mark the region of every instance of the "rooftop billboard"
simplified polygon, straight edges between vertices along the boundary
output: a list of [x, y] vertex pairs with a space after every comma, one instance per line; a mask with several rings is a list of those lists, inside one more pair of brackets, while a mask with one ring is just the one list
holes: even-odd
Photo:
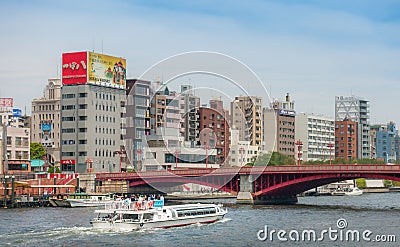
[[66, 53], [62, 54], [62, 84], [65, 85], [86, 84], [87, 82], [87, 52], [76, 52], [72, 53]]
[[62, 56], [62, 85], [91, 84], [124, 89], [126, 88], [126, 59], [111, 56], [92, 52], [76, 52], [72, 53], [64, 53]]
[[10, 112], [12, 111], [13, 103], [13, 98], [0, 98], [0, 112]]
[[100, 85], [105, 86], [120, 88], [126, 88], [126, 59], [96, 53], [92, 52], [89, 52], [89, 60], [88, 83], [92, 83]]

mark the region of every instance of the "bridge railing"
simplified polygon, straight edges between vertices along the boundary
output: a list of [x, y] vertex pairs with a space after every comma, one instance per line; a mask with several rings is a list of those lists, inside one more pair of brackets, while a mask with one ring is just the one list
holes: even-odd
[[330, 172], [351, 171], [356, 171], [354, 172], [360, 171], [365, 172], [372, 171], [370, 172], [381, 171], [400, 171], [400, 165], [383, 165], [375, 164], [349, 165], [345, 165], [339, 164], [341, 165], [313, 165], [291, 166], [268, 166], [264, 167], [260, 166], [254, 167], [242, 167], [239, 173], [244, 173], [277, 172], [294, 172], [298, 173], [317, 172]]

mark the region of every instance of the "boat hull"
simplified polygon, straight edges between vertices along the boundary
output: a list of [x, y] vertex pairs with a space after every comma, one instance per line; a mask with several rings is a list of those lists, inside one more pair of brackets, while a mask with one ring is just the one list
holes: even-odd
[[171, 219], [172, 220], [159, 221], [137, 222], [112, 221], [92, 221], [91, 223], [94, 229], [106, 229], [121, 230], [132, 231], [144, 229], [165, 228], [179, 227], [184, 226], [196, 224], [206, 224], [215, 222], [219, 220], [223, 219], [225, 214], [216, 214], [214, 215], [209, 215], [201, 217], [191, 217]]
[[50, 204], [54, 207], [71, 207], [70, 203], [64, 199], [56, 199], [50, 198], [52, 199], [49, 199]]

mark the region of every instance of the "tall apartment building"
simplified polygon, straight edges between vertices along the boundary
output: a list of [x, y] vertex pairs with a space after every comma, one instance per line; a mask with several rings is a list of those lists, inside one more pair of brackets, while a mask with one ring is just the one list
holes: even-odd
[[32, 102], [31, 131], [31, 141], [35, 143], [41, 143], [46, 150], [47, 154], [47, 159], [51, 164], [60, 163], [60, 134], [61, 92], [61, 83], [60, 79], [49, 79], [44, 91], [43, 97], [35, 99]]
[[396, 146], [396, 138], [398, 143], [398, 141], [399, 135], [394, 122], [388, 122], [386, 128], [379, 128], [378, 132], [376, 134], [376, 158], [381, 159], [388, 163], [394, 163], [398, 158], [399, 148], [397, 144]]
[[177, 133], [179, 133], [181, 128], [180, 121], [181, 123], [181, 111], [180, 106], [182, 101], [180, 95], [173, 91], [169, 91], [168, 87], [164, 86], [166, 87], [159, 88], [158, 91], [154, 92], [151, 97], [151, 107], [150, 111], [151, 121], [151, 134], [160, 134], [156, 132], [161, 128], [171, 128], [176, 129]]
[[124, 147], [126, 148], [119, 153], [124, 161], [123, 169], [130, 166], [138, 168], [138, 165], [143, 158], [143, 150], [146, 140], [146, 136], [149, 136], [151, 128], [150, 123], [150, 88], [151, 82], [142, 80], [132, 79], [128, 79], [126, 83], [127, 86], [126, 91], [127, 96], [126, 105], [126, 111], [122, 120], [124, 128], [122, 132], [124, 140]]
[[200, 144], [203, 148], [214, 149], [216, 150], [217, 163], [223, 165], [228, 157], [229, 151], [229, 143], [230, 135], [229, 126], [227, 121], [224, 115], [224, 113], [212, 108], [200, 107], [199, 112], [200, 123], [199, 128], [200, 131], [199, 136]]
[[239, 140], [244, 141], [250, 141], [250, 145], [255, 146], [262, 147], [262, 101], [261, 97], [253, 96], [236, 96], [234, 101], [231, 104], [231, 128], [239, 130]]
[[357, 131], [358, 131], [357, 127], [357, 123], [358, 122], [346, 119], [342, 121], [335, 121], [335, 158], [341, 158], [349, 160], [357, 159], [357, 135], [358, 137]]
[[180, 132], [184, 135], [184, 140], [191, 142], [191, 146], [198, 144], [199, 140], [199, 122], [198, 109], [200, 106], [200, 98], [194, 94], [194, 91], [191, 85], [181, 85], [181, 108], [182, 112], [181, 123], [182, 131]]
[[222, 100], [220, 99], [222, 98], [213, 97], [209, 102], [210, 108], [215, 110], [218, 112], [224, 117], [225, 122], [224, 126], [225, 126], [224, 130], [225, 134], [224, 146], [223, 144], [222, 147], [224, 151], [224, 157], [225, 161], [228, 161], [228, 162], [225, 162], [225, 165], [229, 165], [229, 153], [231, 140], [231, 133], [230, 123], [231, 119], [230, 115], [229, 110], [224, 109], [224, 105]]
[[122, 150], [122, 116], [125, 112], [126, 92], [125, 94], [126, 82], [125, 59], [89, 52], [63, 53], [62, 62], [61, 113], [61, 170], [65, 172], [73, 172], [82, 173], [87, 171], [98, 172], [116, 172], [120, 170], [119, 158], [116, 152]]
[[263, 108], [263, 122], [264, 150], [268, 152], [273, 151], [281, 153], [289, 156], [295, 158], [296, 151], [295, 142], [295, 120], [296, 114], [294, 105], [294, 101], [290, 101], [290, 97], [288, 93], [285, 98], [285, 101], [275, 100], [271, 103], [270, 108]]
[[[333, 159], [335, 155], [334, 142], [335, 144], [335, 122], [333, 118], [317, 115], [305, 113], [301, 113], [296, 115], [295, 122], [295, 140], [301, 140], [302, 144], [302, 160], [306, 161], [321, 160], [329, 160], [332, 154]], [[329, 147], [329, 144], [332, 144], [332, 148]]]
[[377, 158], [376, 153], [376, 148], [377, 146], [376, 141], [377, 132], [381, 129], [386, 129], [386, 125], [382, 125], [376, 124], [370, 126], [370, 132], [371, 150], [371, 159], [375, 159]]
[[335, 121], [351, 120], [357, 122], [357, 158], [364, 158], [368, 159], [371, 158], [370, 135], [370, 120], [369, 101], [363, 99], [358, 97], [352, 96], [348, 97], [340, 96], [336, 96], [335, 101]]

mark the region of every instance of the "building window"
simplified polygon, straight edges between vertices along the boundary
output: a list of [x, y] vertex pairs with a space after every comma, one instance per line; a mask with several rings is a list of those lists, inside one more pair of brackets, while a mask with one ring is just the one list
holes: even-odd
[[67, 129], [62, 129], [62, 133], [75, 133], [75, 129], [73, 128], [65, 128]]
[[75, 94], [62, 94], [62, 99], [66, 99], [75, 98]]
[[62, 117], [62, 121], [75, 121], [75, 117]]
[[79, 93], [79, 97], [82, 98], [83, 98], [87, 97], [87, 93]]
[[75, 105], [63, 105], [62, 108], [62, 110], [74, 110], [75, 109]]
[[75, 156], [75, 152], [62, 152], [62, 156]]

